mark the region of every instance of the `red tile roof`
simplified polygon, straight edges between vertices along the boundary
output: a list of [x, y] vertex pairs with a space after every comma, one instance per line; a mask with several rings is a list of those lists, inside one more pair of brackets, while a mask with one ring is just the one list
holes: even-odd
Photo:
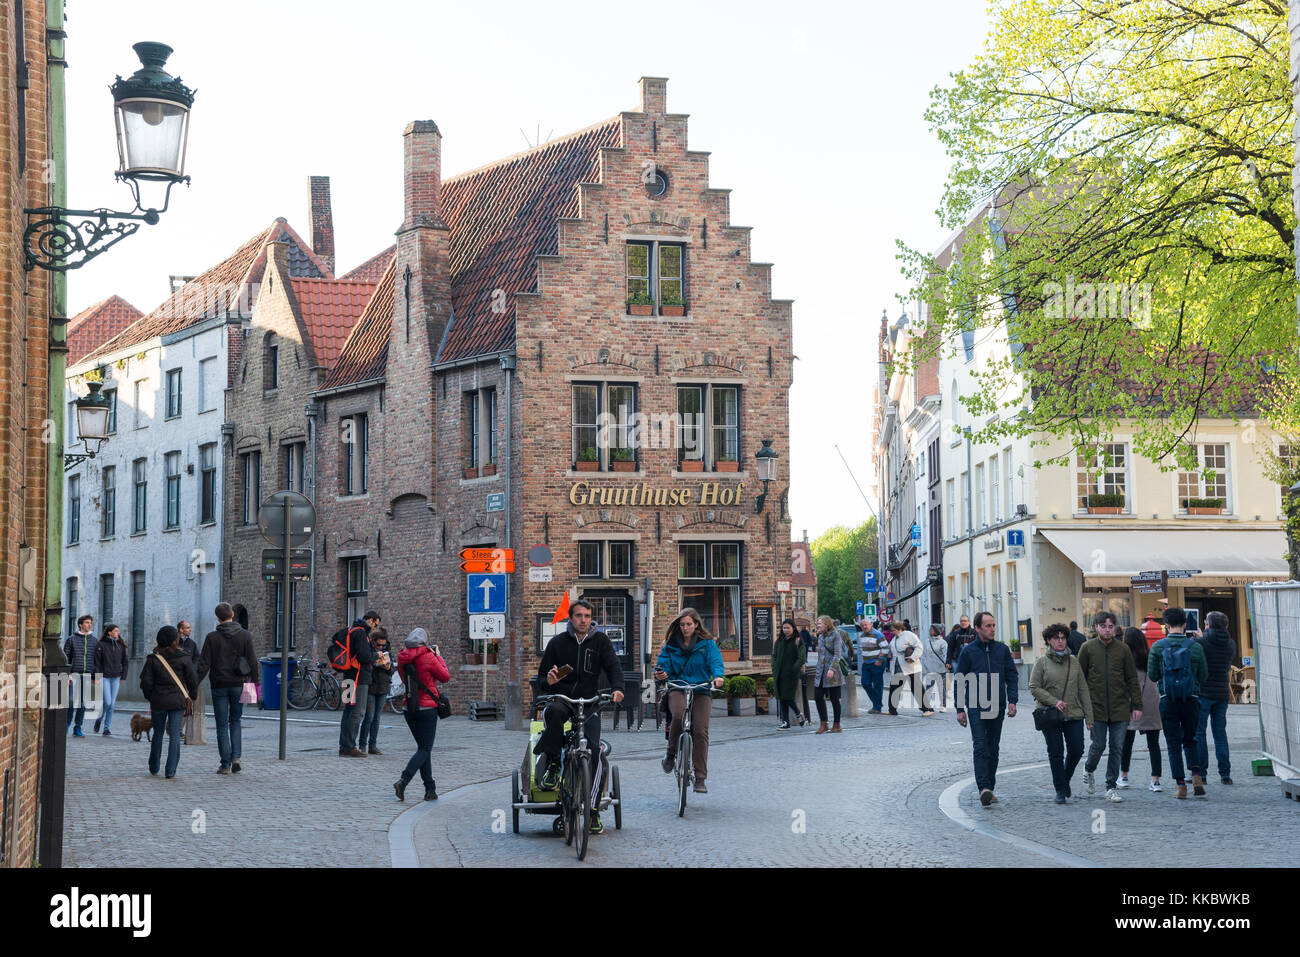
[[290, 271], [293, 276], [329, 277], [330, 273], [283, 218], [278, 218], [273, 224], [244, 243], [230, 256], [185, 284], [159, 306], [98, 347], [86, 358], [91, 359], [165, 335], [178, 332], [190, 326], [239, 306], [244, 309], [251, 303], [266, 264], [269, 243], [282, 239], [288, 241]]
[[113, 295], [83, 310], [69, 321], [67, 328], [67, 342], [68, 346], [67, 365], [75, 365], [109, 339], [117, 335], [143, 315], [137, 308], [117, 295]]
[[[809, 545], [804, 542], [799, 541], [791, 543], [792, 555], [792, 567], [791, 580], [792, 586], [799, 587], [817, 587], [817, 581], [814, 563], [810, 551]], [[802, 567], [806, 569], [804, 573], [795, 572], [794, 568]]]
[[382, 376], [385, 368], [394, 307], [395, 287], [395, 257], [390, 257], [388, 264], [376, 287], [375, 291], [342, 347], [337, 359], [328, 372], [322, 385], [322, 390], [362, 382]]
[[450, 266], [454, 317], [437, 359], [448, 361], [510, 348], [514, 341], [514, 308], [498, 314], [492, 312], [492, 292], [499, 288], [510, 294], [536, 291], [536, 257], [558, 253], [558, 218], [578, 216], [578, 183], [600, 181], [600, 149], [620, 146], [620, 120], [613, 119], [496, 163], [444, 181], [442, 185], [443, 219], [450, 228]]
[[392, 245], [338, 278], [344, 280], [356, 280], [378, 282], [382, 277], [388, 264], [396, 254], [396, 246]]
[[298, 304], [300, 315], [310, 337], [317, 363], [328, 369], [333, 365], [350, 333], [375, 291], [376, 283], [330, 279], [294, 278], [289, 281]]

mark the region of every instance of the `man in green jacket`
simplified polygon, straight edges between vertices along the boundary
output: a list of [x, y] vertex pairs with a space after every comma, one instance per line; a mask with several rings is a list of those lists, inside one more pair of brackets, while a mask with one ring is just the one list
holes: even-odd
[[1089, 794], [1095, 793], [1094, 774], [1104, 749], [1107, 753], [1106, 787], [1108, 800], [1118, 803], [1122, 801], [1117, 788], [1123, 747], [1129, 722], [1141, 720], [1141, 693], [1133, 654], [1124, 642], [1116, 640], [1117, 624], [1115, 617], [1110, 611], [1097, 612], [1094, 621], [1096, 637], [1084, 643], [1078, 654], [1078, 662], [1090, 694], [1094, 721], [1091, 730], [1091, 743], [1085, 764], [1084, 783]]
[[1169, 634], [1152, 645], [1148, 660], [1148, 677], [1160, 685], [1160, 711], [1172, 772], [1177, 784], [1177, 798], [1186, 799], [1183, 753], [1185, 748], [1187, 769], [1191, 772], [1195, 796], [1205, 795], [1204, 768], [1199, 765], [1199, 749], [1195, 742], [1200, 710], [1199, 697], [1200, 691], [1208, 676], [1208, 667], [1202, 645], [1185, 634], [1186, 612], [1182, 608], [1168, 607], [1162, 617]]

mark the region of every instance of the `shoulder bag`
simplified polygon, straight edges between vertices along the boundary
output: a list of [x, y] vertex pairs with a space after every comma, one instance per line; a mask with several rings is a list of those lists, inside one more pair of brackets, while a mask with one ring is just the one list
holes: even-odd
[[[1060, 728], [1065, 720], [1063, 712], [1054, 706], [1034, 708], [1033, 717], [1035, 729], [1041, 731], [1054, 730]], [[1068, 692], [1068, 688], [1073, 656], [1066, 655], [1067, 673], [1062, 695], [1062, 701]]]
[[[419, 678], [416, 665], [413, 661], [406, 668], [406, 682], [407, 694], [406, 711], [417, 711], [421, 710], [419, 703], [419, 692], [411, 690], [413, 685], [427, 693], [436, 700], [436, 712], [440, 720], [449, 717], [451, 713], [450, 702], [446, 694], [441, 688], [439, 693], [432, 692]], [[414, 701], [411, 700], [414, 692]]]
[[170, 665], [161, 654], [155, 654], [154, 656], [163, 666], [181, 691], [185, 698], [184, 715], [190, 717], [193, 713], [194, 703], [187, 690]]

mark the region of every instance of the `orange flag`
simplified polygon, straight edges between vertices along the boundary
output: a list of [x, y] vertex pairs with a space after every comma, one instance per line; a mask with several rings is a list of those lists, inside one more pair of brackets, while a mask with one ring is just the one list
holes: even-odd
[[558, 623], [567, 619], [569, 615], [570, 599], [566, 589], [562, 600], [552, 620], [552, 624]]

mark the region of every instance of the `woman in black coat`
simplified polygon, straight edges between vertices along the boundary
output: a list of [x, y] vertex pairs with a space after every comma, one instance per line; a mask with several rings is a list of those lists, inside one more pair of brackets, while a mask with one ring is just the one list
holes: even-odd
[[175, 626], [165, 625], [158, 630], [156, 649], [147, 657], [141, 673], [140, 684], [142, 692], [151, 705], [153, 720], [153, 732], [149, 760], [150, 774], [157, 776], [159, 769], [164, 731], [168, 734], [169, 746], [164, 776], [169, 779], [175, 777], [180, 755], [180, 733], [187, 702], [192, 701], [198, 690], [197, 674], [189, 656], [179, 645], [179, 634]]
[[800, 726], [804, 726], [806, 720], [797, 703], [800, 692], [806, 660], [805, 646], [798, 633], [793, 619], [787, 618], [781, 623], [781, 629], [773, 650], [771, 660], [775, 697], [779, 700], [780, 722], [778, 728], [782, 730], [789, 729], [791, 711]]

